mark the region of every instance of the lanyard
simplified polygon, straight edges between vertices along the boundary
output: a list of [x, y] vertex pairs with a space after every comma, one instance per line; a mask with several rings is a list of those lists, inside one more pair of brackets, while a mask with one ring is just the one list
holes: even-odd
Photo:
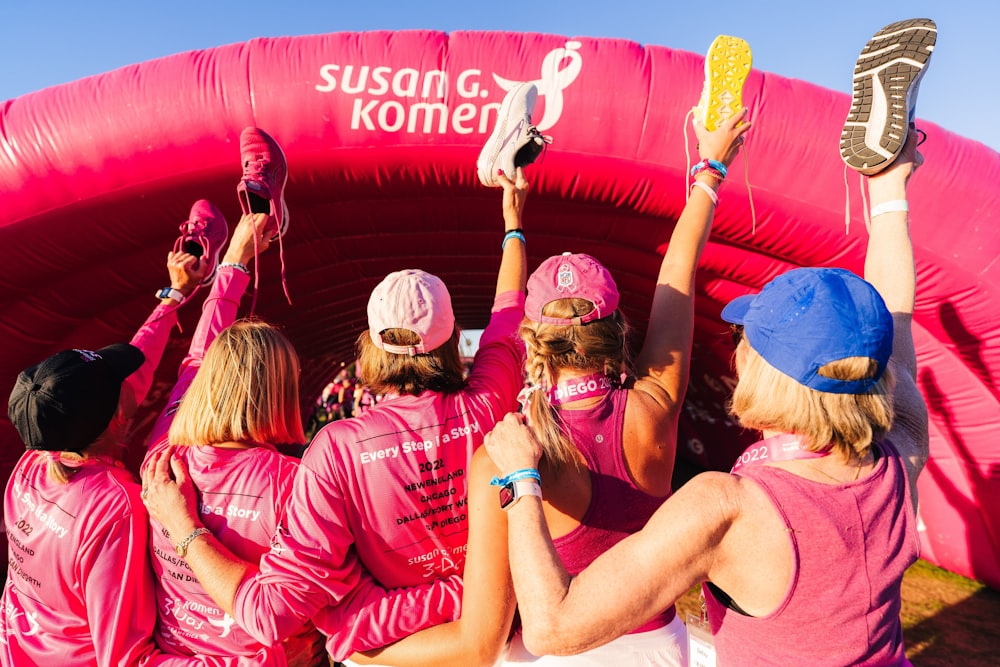
[[549, 400], [551, 405], [556, 406], [568, 402], [596, 396], [601, 396], [609, 392], [612, 388], [610, 381], [602, 372], [571, 379], [560, 383], [549, 392]]
[[829, 455], [829, 449], [817, 452], [801, 448], [801, 441], [797, 436], [789, 434], [782, 434], [758, 442], [746, 449], [735, 462], [730, 472], [734, 473], [742, 467], [774, 461], [781, 461], [820, 458]]

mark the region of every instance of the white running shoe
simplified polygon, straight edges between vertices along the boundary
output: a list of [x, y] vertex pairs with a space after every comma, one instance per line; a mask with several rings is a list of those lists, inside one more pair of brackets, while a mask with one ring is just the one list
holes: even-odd
[[533, 83], [522, 82], [516, 84], [508, 91], [499, 108], [497, 122], [492, 133], [483, 148], [477, 160], [477, 170], [479, 179], [483, 185], [490, 187], [500, 187], [496, 177], [497, 170], [502, 170], [507, 177], [513, 179], [517, 168], [529, 165], [535, 161], [551, 138], [541, 135], [537, 129], [531, 122], [531, 118], [537, 98], [537, 88]]
[[924, 17], [894, 23], [878, 30], [862, 51], [854, 69], [852, 106], [845, 122], [840, 141], [841, 157], [848, 166], [863, 174], [872, 175], [888, 167], [898, 155], [904, 145], [910, 123], [914, 120], [915, 108], [920, 81], [927, 68], [935, 45], [937, 32], [935, 22]]

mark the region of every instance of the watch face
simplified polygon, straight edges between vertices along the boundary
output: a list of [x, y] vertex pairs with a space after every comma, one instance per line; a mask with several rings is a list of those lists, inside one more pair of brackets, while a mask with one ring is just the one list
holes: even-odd
[[507, 508], [515, 499], [514, 485], [512, 481], [500, 488], [499, 495], [500, 504], [501, 508]]

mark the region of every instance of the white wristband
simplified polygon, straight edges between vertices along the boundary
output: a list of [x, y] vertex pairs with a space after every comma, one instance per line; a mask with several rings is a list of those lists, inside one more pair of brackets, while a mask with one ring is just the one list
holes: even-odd
[[155, 293], [156, 297], [162, 300], [168, 298], [174, 300], [178, 305], [184, 302], [186, 296], [180, 291], [170, 287], [165, 287]]
[[907, 200], [892, 200], [875, 206], [870, 210], [870, 218], [890, 212], [908, 212], [908, 204]]
[[692, 184], [692, 188], [697, 187], [703, 190], [707, 193], [711, 200], [714, 205], [718, 205], [718, 196], [714, 189], [709, 185], [703, 181], [695, 180]]

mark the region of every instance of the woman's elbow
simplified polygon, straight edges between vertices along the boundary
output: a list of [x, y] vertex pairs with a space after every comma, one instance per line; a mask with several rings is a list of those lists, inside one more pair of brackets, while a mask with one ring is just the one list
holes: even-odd
[[522, 641], [527, 651], [536, 656], [551, 655], [571, 655], [575, 652], [560, 638], [560, 631], [554, 624], [546, 622], [536, 623], [522, 627]]

